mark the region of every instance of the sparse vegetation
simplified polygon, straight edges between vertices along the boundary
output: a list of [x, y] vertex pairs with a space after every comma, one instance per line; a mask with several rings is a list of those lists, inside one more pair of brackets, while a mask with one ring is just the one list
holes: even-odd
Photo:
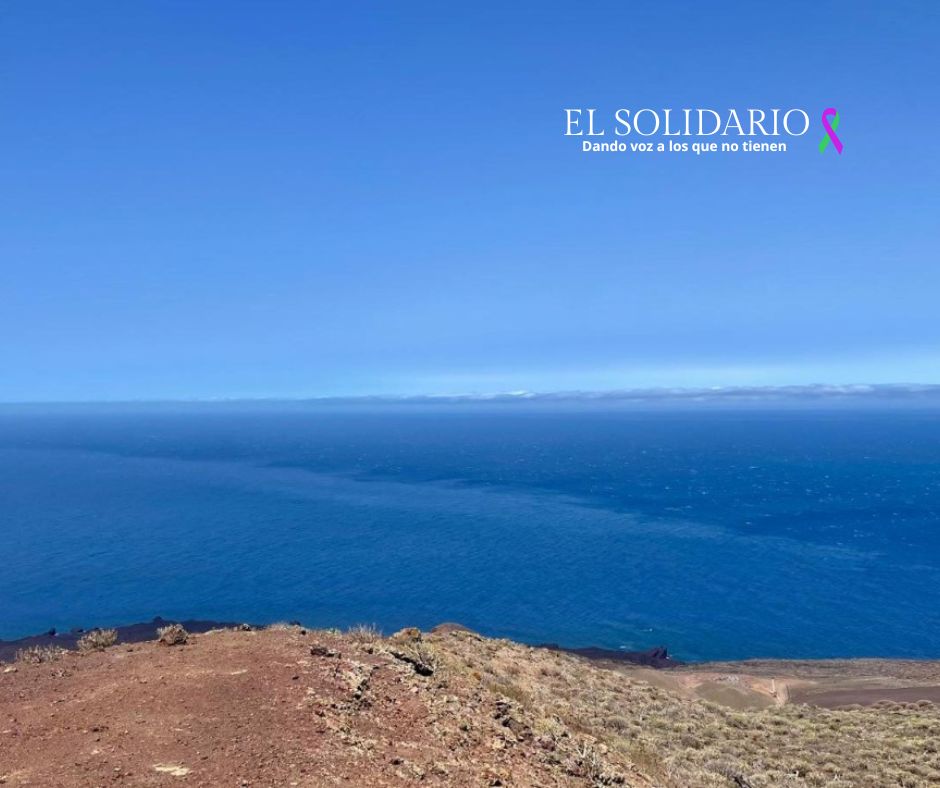
[[17, 651], [14, 658], [17, 663], [37, 664], [53, 662], [58, 660], [67, 653], [67, 650], [57, 646], [45, 646], [36, 645]]
[[86, 653], [96, 651], [101, 651], [113, 645], [117, 642], [117, 631], [114, 629], [95, 629], [83, 635], [77, 642], [77, 647], [80, 652]]
[[665, 788], [847, 788], [856, 786], [922, 788], [940, 784], [940, 708], [931, 703], [890, 703], [836, 710], [791, 704], [760, 709], [737, 710], [656, 687], [631, 675], [631, 669], [609, 669], [568, 656], [496, 640], [481, 641], [455, 634], [431, 639], [468, 680], [480, 680], [491, 691], [507, 697], [537, 720], [534, 729], [547, 732], [562, 724], [569, 734], [584, 738], [567, 763], [570, 772], [589, 777], [597, 786], [618, 773], [616, 764], [630, 764]]

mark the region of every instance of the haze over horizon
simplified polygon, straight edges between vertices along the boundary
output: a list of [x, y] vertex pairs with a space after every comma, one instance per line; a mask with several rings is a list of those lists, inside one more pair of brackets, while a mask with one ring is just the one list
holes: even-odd
[[[940, 122], [940, 106], [924, 93], [922, 76], [934, 70], [940, 11], [926, 3], [798, 2], [779, 9], [663, 2], [652, 9], [600, 3], [591, 14], [565, 5], [434, 4], [325, 6], [296, 2], [256, 5], [123, 4], [5, 4], [0, 139], [6, 187], [0, 201], [0, 332], [0, 402], [400, 395], [839, 383], [940, 383], [937, 147], [917, 135]], [[565, 107], [804, 107], [814, 125], [786, 154], [654, 157], [584, 154], [565, 133]], [[818, 151], [819, 111], [837, 106], [844, 154]]]
[[496, 392], [434, 393], [392, 395], [382, 394], [340, 396], [278, 397], [233, 397], [157, 399], [153, 398], [77, 400], [0, 401], [0, 411], [52, 407], [105, 408], [112, 407], [195, 407], [212, 406], [301, 408], [323, 406], [385, 406], [427, 404], [436, 408], [443, 404], [459, 406], [527, 403], [535, 405], [648, 406], [693, 406], [775, 407], [910, 406], [933, 409], [940, 407], [940, 384], [861, 384], [841, 385], [812, 384], [783, 386], [739, 386], [698, 388], [666, 387], [596, 390], [533, 391], [521, 390]]

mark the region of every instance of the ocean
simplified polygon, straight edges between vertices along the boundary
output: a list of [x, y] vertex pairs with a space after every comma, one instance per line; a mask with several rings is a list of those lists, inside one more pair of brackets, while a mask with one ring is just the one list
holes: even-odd
[[681, 660], [874, 656], [940, 658], [940, 413], [896, 411], [639, 411], [578, 407], [550, 410], [520, 405], [359, 407], [206, 405], [187, 407], [8, 408], [0, 411], [0, 639], [49, 630], [144, 621], [156, 616], [264, 623], [297, 620], [315, 628], [372, 622], [385, 631], [455, 621], [486, 634], [536, 643], [635, 649], [664, 645]]

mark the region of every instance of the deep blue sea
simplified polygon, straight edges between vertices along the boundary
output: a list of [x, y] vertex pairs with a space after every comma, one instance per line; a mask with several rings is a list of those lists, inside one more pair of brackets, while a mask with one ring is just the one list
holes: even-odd
[[547, 411], [523, 406], [357, 409], [207, 406], [189, 408], [9, 409], [0, 412], [0, 639], [49, 629], [136, 622], [156, 616], [268, 622], [296, 619], [314, 627], [374, 623], [384, 630], [456, 621], [483, 632], [527, 641], [637, 649], [663, 644], [682, 659], [855, 656], [940, 657], [940, 413], [840, 411], [818, 412], [713, 412]]

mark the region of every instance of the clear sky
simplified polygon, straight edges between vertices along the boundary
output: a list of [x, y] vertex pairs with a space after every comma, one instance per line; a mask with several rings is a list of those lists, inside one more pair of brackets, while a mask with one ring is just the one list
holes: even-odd
[[[940, 140], [940, 2], [547, 3], [63, 2], [8, 0], [0, 6], [0, 338], [0, 401], [430, 393], [754, 384], [940, 382]], [[810, 110], [814, 128], [784, 155], [658, 156], [585, 154], [564, 132], [564, 108], [794, 107]], [[819, 152], [821, 110], [838, 107], [844, 153]]]

